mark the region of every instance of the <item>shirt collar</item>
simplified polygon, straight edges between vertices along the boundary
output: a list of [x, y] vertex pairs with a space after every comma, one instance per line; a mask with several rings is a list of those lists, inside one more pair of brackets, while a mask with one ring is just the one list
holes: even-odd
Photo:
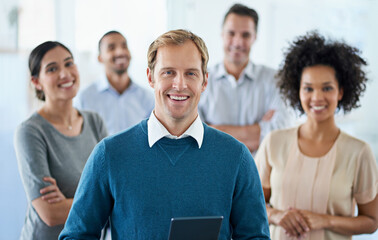
[[[221, 63], [220, 63], [213, 73], [209, 73], [212, 74], [214, 74], [215, 79], [219, 79], [226, 78], [230, 75], [226, 70], [223, 62]], [[245, 77], [250, 80], [254, 79], [253, 78], [255, 67], [254, 69], [254, 65], [250, 60], [247, 65], [244, 69], [240, 77], [240, 79], [244, 78]]]
[[97, 82], [97, 86], [99, 91], [104, 91], [110, 88], [111, 88], [111, 86], [108, 81], [105, 73], [101, 78], [100, 81]]
[[[107, 78], [106, 74], [104, 74], [97, 83], [98, 92], [99, 91], [105, 91], [111, 89], [116, 92], [117, 92], [110, 84]], [[130, 90], [134, 88], [134, 85], [132, 80], [130, 78], [130, 83], [128, 89], [126, 90]]]
[[201, 120], [199, 116], [199, 114], [193, 123], [191, 125], [182, 135], [178, 137], [171, 135], [168, 131], [156, 117], [154, 113], [154, 111], [152, 111], [152, 112], [149, 119], [147, 123], [148, 138], [149, 146], [151, 147], [159, 140], [164, 137], [167, 137], [173, 139], [179, 139], [191, 136], [192, 137], [197, 141], [198, 147], [199, 148], [201, 148], [203, 140], [204, 130], [204, 128]]

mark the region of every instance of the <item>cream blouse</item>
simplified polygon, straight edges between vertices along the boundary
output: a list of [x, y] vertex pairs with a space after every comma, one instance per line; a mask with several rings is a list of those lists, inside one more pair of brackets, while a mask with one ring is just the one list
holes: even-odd
[[[298, 127], [289, 129], [279, 130], [270, 133], [263, 141], [255, 158], [263, 188], [271, 189], [270, 204], [277, 209], [284, 210], [290, 207], [312, 211], [318, 213], [343, 216], [353, 216], [356, 202], [361, 205], [370, 202], [376, 197], [378, 190], [378, 171], [377, 164], [372, 151], [368, 144], [341, 131], [333, 146], [324, 156], [317, 158], [309, 157], [300, 152], [298, 145]], [[305, 239], [345, 240], [352, 238], [327, 230], [318, 230], [310, 232]], [[284, 232], [283, 228], [272, 224], [270, 228], [272, 240], [291, 239]]]

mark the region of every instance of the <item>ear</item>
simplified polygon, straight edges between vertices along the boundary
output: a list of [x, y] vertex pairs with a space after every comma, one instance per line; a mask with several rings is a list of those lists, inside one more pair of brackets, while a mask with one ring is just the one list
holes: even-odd
[[31, 79], [32, 84], [34, 85], [37, 90], [42, 90], [42, 86], [39, 82], [38, 77], [36, 77], [32, 76]]
[[154, 83], [151, 69], [149, 68], [147, 68], [147, 76], [149, 84], [153, 89], [154, 87]]
[[338, 101], [341, 101], [343, 96], [343, 88], [340, 88], [339, 90]]
[[98, 56], [98, 60], [101, 64], [102, 62], [102, 58], [100, 53]]
[[204, 81], [202, 85], [202, 88], [201, 92], [204, 92], [205, 88], [206, 89], [208, 82], [208, 73], [206, 73], [204, 77]]

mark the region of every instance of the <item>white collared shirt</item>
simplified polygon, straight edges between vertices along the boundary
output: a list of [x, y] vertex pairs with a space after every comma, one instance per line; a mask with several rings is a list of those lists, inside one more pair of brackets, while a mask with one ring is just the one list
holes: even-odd
[[179, 139], [191, 136], [192, 137], [196, 140], [199, 148], [201, 148], [203, 140], [204, 130], [203, 124], [198, 114], [197, 118], [195, 120], [185, 132], [180, 136], [174, 136], [171, 134], [169, 132], [163, 125], [156, 117], [154, 113], [154, 111], [152, 111], [152, 112], [149, 119], [147, 123], [148, 133], [148, 138], [149, 146], [151, 147], [159, 140], [164, 137], [167, 137], [173, 139]]

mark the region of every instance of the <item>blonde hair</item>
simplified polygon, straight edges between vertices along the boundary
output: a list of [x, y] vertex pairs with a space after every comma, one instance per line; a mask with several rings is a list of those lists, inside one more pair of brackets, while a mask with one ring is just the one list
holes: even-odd
[[160, 36], [154, 41], [150, 44], [147, 55], [148, 63], [148, 67], [151, 71], [153, 73], [156, 62], [156, 59], [158, 48], [165, 46], [172, 45], [183, 45], [186, 41], [191, 40], [197, 47], [200, 53], [202, 62], [201, 66], [204, 77], [207, 72], [207, 67], [209, 56], [207, 48], [204, 41], [201, 38], [189, 31], [181, 29], [173, 30], [165, 33]]

